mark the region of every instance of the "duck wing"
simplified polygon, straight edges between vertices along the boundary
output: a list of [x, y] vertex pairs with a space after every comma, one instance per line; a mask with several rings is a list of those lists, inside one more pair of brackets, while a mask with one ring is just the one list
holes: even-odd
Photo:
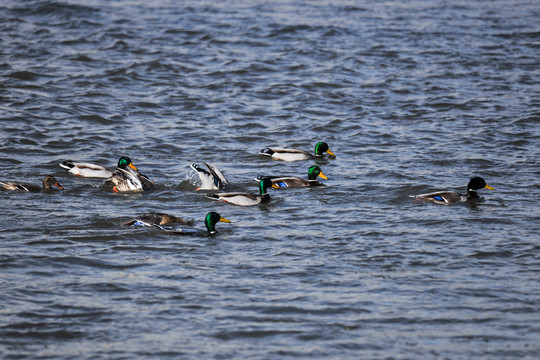
[[122, 169], [117, 167], [112, 177], [107, 181], [111, 181], [115, 186], [117, 191], [126, 191], [143, 190], [143, 185], [136, 171], [131, 169], [132, 168]]
[[107, 178], [111, 177], [115, 171], [100, 165], [88, 163], [81, 163], [70, 161], [66, 161], [59, 164], [62, 168], [66, 169], [70, 173], [79, 176], [84, 177]]
[[317, 180], [311, 180], [303, 179], [298, 177], [290, 176], [259, 176], [255, 178], [255, 181], [260, 182], [263, 177], [269, 178], [273, 182], [271, 183], [279, 188], [285, 188], [289, 187], [293, 188], [300, 187], [309, 187], [320, 186], [325, 185]]
[[28, 192], [40, 192], [44, 189], [36, 185], [26, 183], [10, 182], [0, 182], [0, 186], [7, 190], [20, 190]]
[[275, 178], [271, 179], [273, 184], [274, 184], [281, 188], [292, 187], [306, 187], [310, 186], [309, 181], [298, 177], [294, 177], [290, 176], [288, 177], [283, 177]]
[[143, 214], [123, 223], [123, 225], [128, 226], [148, 226], [170, 224], [176, 224], [193, 225], [194, 221], [191, 219], [185, 219], [181, 218], [171, 215], [163, 213], [150, 212]]
[[204, 169], [197, 164], [193, 164], [189, 166], [197, 173], [201, 182], [201, 186], [196, 190], [219, 190], [229, 183], [220, 170], [211, 164], [207, 163], [203, 163], [209, 170]]
[[272, 157], [272, 159], [286, 161], [292, 161], [312, 159], [315, 157], [306, 151], [300, 149], [282, 148], [264, 148], [259, 154]]
[[418, 200], [429, 201], [438, 204], [447, 205], [459, 202], [465, 201], [464, 196], [452, 191], [445, 191], [441, 192], [436, 192], [410, 196]]
[[150, 178], [143, 174], [136, 171], [137, 175], [138, 178], [142, 185], [143, 189], [143, 190], [147, 191], [152, 189], [155, 184], [154, 181], [150, 180]]
[[205, 196], [211, 199], [222, 201], [232, 204], [242, 206], [251, 206], [256, 205], [269, 200], [268, 194], [262, 195], [257, 195], [249, 193], [233, 192], [235, 193], [210, 193]]
[[211, 164], [204, 162], [203, 164], [207, 167], [214, 178], [215, 179], [217, 179], [219, 188], [223, 188], [224, 186], [228, 184], [228, 181], [220, 170], [212, 164]]

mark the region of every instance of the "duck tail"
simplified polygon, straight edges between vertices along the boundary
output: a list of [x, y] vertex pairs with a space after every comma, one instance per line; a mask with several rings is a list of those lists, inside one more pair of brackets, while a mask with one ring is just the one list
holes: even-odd
[[275, 153], [272, 149], [268, 148], [264, 148], [266, 149], [262, 149], [259, 154], [261, 155], [270, 156], [271, 156]]
[[72, 168], [76, 165], [74, 165], [73, 161], [69, 160], [68, 161], [64, 161], [64, 162], [59, 164], [61, 167], [67, 170], [73, 169]]
[[199, 172], [206, 172], [207, 174], [207, 171], [201, 168], [198, 164], [194, 163], [195, 164], [190, 165], [190, 169], [191, 167], [194, 171]]

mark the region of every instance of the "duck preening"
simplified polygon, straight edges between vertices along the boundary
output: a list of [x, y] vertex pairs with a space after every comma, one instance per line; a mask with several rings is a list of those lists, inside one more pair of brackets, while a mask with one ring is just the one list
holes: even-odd
[[122, 169], [117, 167], [112, 177], [105, 181], [113, 184], [113, 191], [117, 192], [136, 191], [146, 191], [151, 190], [154, 185], [154, 182], [144, 175], [135, 170], [131, 168]]
[[150, 180], [147, 176], [139, 172], [137, 167], [135, 167], [129, 157], [122, 157], [119, 161], [119, 166], [116, 168], [111, 177], [106, 180], [105, 183], [113, 183], [113, 191], [117, 192], [134, 191], [147, 191], [152, 189], [154, 185], [154, 181]]

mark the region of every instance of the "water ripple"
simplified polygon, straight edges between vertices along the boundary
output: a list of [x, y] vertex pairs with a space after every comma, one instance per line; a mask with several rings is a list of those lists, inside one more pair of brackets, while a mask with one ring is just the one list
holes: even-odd
[[[3, 219], [0, 224], [2, 283], [0, 346], [3, 358], [240, 358], [483, 358], [534, 357], [538, 351], [538, 200], [538, 60], [538, 12], [533, 2], [386, 2], [278, 3], [133, 1], [116, 3], [93, 0], [82, 5], [51, 0], [8, 1], [0, 5], [2, 44], [0, 67], [0, 143], [2, 179], [40, 183], [46, 174], [53, 174], [65, 188], [60, 192], [36, 194], [0, 191]], [[321, 188], [272, 190], [270, 203], [249, 209], [213, 202], [196, 192], [190, 163], [213, 162], [228, 176], [230, 191], [259, 191], [252, 178], [260, 174], [288, 174], [305, 177], [309, 166], [317, 163], [328, 177]], [[127, 154], [139, 169], [157, 182], [153, 192], [117, 195], [99, 179], [73, 178], [57, 165], [67, 159], [113, 166]], [[155, 228], [125, 228], [122, 222], [150, 210], [194, 218], [201, 229], [206, 212], [215, 210], [233, 222], [218, 225], [216, 236], [192, 238], [163, 233]], [[496, 191], [481, 190], [484, 201], [475, 205], [440, 206], [412, 201], [409, 195], [447, 189], [462, 192], [471, 176], [482, 176]], [[337, 158], [302, 162], [277, 162], [256, 154], [266, 146], [297, 147], [312, 151], [317, 141], [327, 141]]]

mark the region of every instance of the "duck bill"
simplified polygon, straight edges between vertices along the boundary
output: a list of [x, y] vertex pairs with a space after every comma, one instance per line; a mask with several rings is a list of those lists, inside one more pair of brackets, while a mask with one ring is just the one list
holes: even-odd
[[486, 184], [485, 188], [487, 189], [494, 190], [496, 189], [491, 186]]
[[322, 179], [328, 180], [327, 176], [321, 172], [320, 172], [318, 176], [319, 177], [324, 178]]
[[134, 166], [133, 163], [131, 163], [127, 166], [136, 171], [138, 171], [137, 167]]
[[222, 222], [231, 223], [231, 221], [225, 218], [222, 217], [221, 216], [219, 221]]
[[61, 186], [57, 181], [54, 185], [62, 189], [64, 189], [63, 186]]
[[332, 151], [328, 150], [326, 152], [331, 156], [336, 157], [336, 156]]

